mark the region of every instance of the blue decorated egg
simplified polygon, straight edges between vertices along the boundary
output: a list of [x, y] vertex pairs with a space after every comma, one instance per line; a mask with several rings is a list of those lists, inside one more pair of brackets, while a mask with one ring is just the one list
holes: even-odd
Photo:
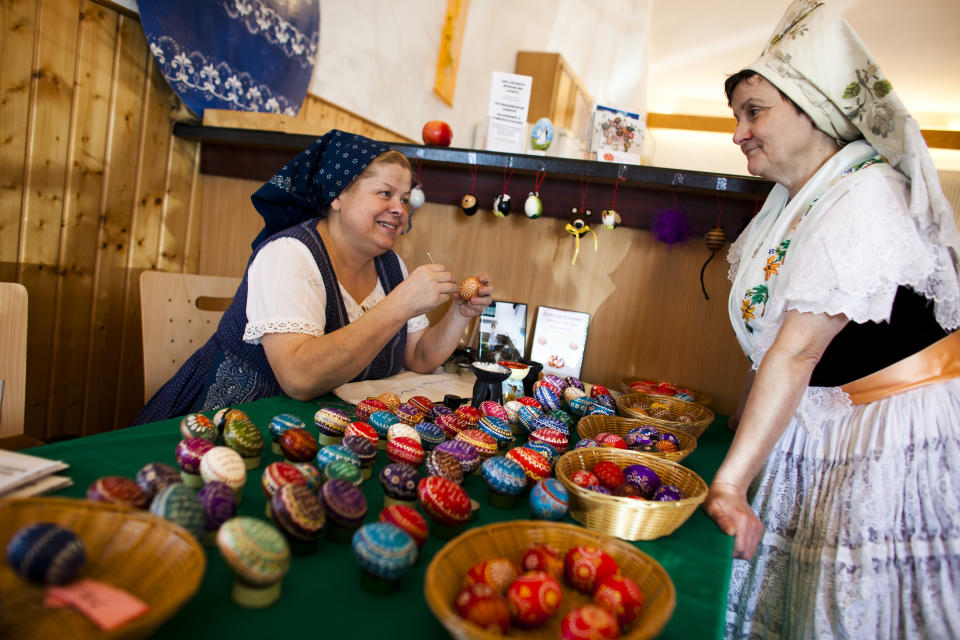
[[299, 463], [290, 463], [301, 472], [306, 482], [306, 487], [311, 490], [315, 490], [323, 483], [323, 478], [320, 470], [313, 464], [306, 462]]
[[616, 411], [612, 408], [595, 401], [586, 408], [586, 415], [597, 415], [612, 416], [616, 415]]
[[422, 446], [426, 449], [431, 449], [445, 440], [446, 436], [442, 428], [433, 422], [427, 421], [421, 421], [414, 427], [420, 438]]
[[527, 433], [531, 432], [530, 423], [536, 418], [541, 417], [544, 415], [541, 409], [527, 405], [522, 405], [517, 411], [517, 420]]
[[533, 440], [527, 442], [526, 447], [542, 454], [548, 461], [551, 467], [555, 466], [556, 463], [560, 456], [559, 451], [552, 445], [542, 441], [531, 441]]
[[602, 405], [612, 409], [616, 409], [616, 402], [613, 396], [606, 394], [603, 394], [592, 397], [595, 401]]
[[481, 466], [481, 472], [486, 482], [491, 490], [502, 495], [514, 496], [521, 494], [527, 484], [527, 477], [523, 468], [519, 463], [502, 456], [485, 459]]
[[493, 416], [484, 416], [479, 421], [478, 425], [480, 430], [491, 436], [500, 444], [511, 442], [513, 438], [512, 430], [507, 420], [505, 419]]
[[279, 443], [281, 437], [284, 432], [290, 429], [297, 428], [303, 429], [307, 426], [298, 416], [287, 413], [275, 415], [271, 420], [268, 426], [268, 431], [273, 442]]
[[576, 415], [581, 417], [586, 416], [591, 407], [598, 405], [594, 400], [584, 395], [572, 398], [569, 402], [568, 405], [571, 412]]
[[551, 411], [560, 408], [561, 405], [559, 396], [555, 391], [548, 386], [542, 385], [534, 391], [534, 397], [541, 405], [544, 410]]
[[150, 505], [150, 512], [181, 526], [192, 534], [198, 539], [202, 539], [206, 526], [206, 514], [203, 506], [195, 491], [182, 484], [175, 484], [166, 487], [158, 492]]
[[61, 584], [71, 581], [82, 569], [86, 560], [86, 548], [79, 536], [71, 530], [54, 523], [42, 522], [26, 526], [17, 531], [7, 545], [6, 556], [9, 563], [20, 576], [26, 579], [46, 584]]
[[417, 546], [409, 534], [393, 524], [382, 522], [363, 525], [355, 532], [352, 539], [352, 547], [356, 560], [363, 571], [385, 580], [395, 580], [400, 578], [417, 562]]
[[316, 464], [322, 472], [328, 464], [335, 460], [344, 460], [353, 464], [359, 468], [360, 464], [358, 456], [350, 449], [346, 446], [341, 444], [339, 445], [329, 445], [320, 450], [316, 457]]
[[554, 429], [567, 436], [569, 436], [570, 428], [566, 423], [556, 418], [549, 416], [543, 416], [531, 420], [530, 426], [531, 432], [544, 428]]
[[559, 520], [567, 513], [569, 502], [569, 495], [567, 490], [557, 478], [547, 478], [537, 483], [531, 491], [530, 498], [531, 513], [535, 518], [549, 520]]
[[574, 449], [585, 448], [590, 448], [603, 446], [598, 442], [589, 438], [585, 438], [578, 441], [575, 446]]
[[396, 415], [389, 411], [376, 411], [369, 416], [368, 422], [377, 432], [381, 440], [386, 440], [389, 427], [400, 422]]
[[404, 463], [393, 463], [384, 466], [379, 475], [379, 479], [386, 495], [391, 498], [403, 501], [415, 501], [417, 497], [417, 486], [421, 479], [421, 475], [415, 467]]

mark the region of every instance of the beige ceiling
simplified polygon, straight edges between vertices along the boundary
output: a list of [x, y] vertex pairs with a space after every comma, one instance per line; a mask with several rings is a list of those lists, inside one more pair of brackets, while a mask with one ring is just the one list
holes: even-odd
[[[647, 107], [650, 112], [706, 115], [728, 115], [722, 88], [723, 78], [756, 58], [788, 4], [786, 0], [734, 0], [726, 3], [713, 0], [654, 0], [647, 96]], [[867, 45], [882, 69], [922, 127], [960, 130], [960, 0], [836, 0], [832, 3], [847, 19]]]

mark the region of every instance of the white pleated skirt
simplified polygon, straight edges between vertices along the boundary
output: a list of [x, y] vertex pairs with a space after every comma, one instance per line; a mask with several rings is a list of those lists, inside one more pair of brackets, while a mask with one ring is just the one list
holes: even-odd
[[792, 420], [751, 488], [751, 503], [766, 529], [759, 548], [752, 561], [734, 560], [727, 610], [727, 638], [945, 638], [960, 638], [960, 378], [827, 415], [811, 430]]

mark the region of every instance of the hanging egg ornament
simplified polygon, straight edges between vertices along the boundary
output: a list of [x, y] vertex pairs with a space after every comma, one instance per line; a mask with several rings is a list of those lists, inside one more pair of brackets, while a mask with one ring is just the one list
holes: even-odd
[[411, 190], [408, 202], [410, 209], [413, 210], [420, 208], [425, 202], [425, 194], [420, 183], [416, 183]]
[[460, 207], [467, 216], [472, 216], [478, 211], [478, 200], [476, 195], [472, 193], [468, 193], [461, 198]]
[[712, 228], [706, 233], [704, 238], [707, 248], [711, 251], [710, 255], [702, 266], [700, 277], [702, 290], [706, 300], [710, 300], [706, 290], [704, 282], [704, 274], [707, 266], [719, 250], [723, 247], [726, 242], [726, 234], [722, 226], [717, 225]]
[[575, 241], [575, 252], [571, 264], [575, 264], [580, 249], [579, 245], [581, 236], [582, 237], [591, 231], [588, 221], [593, 212], [589, 208], [585, 208], [581, 211], [579, 207], [572, 207], [569, 221], [564, 228], [567, 233], [574, 237]]
[[524, 213], [527, 218], [534, 219], [541, 217], [543, 209], [543, 205], [538, 192], [530, 192], [524, 203]]
[[496, 217], [505, 218], [511, 212], [512, 206], [510, 194], [502, 193], [495, 198], [493, 206], [493, 212]]
[[601, 223], [604, 229], [608, 230], [612, 230], [622, 222], [620, 214], [616, 210], [611, 208], [612, 209], [605, 209], [601, 211]]

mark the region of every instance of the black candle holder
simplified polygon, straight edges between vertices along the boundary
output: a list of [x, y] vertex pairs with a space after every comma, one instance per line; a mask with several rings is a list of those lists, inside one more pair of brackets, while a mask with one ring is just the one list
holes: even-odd
[[543, 364], [532, 360], [520, 360], [521, 364], [525, 364], [530, 367], [523, 381], [524, 392], [526, 396], [532, 397], [534, 393], [533, 385], [538, 381], [543, 368]]
[[471, 367], [477, 377], [473, 389], [471, 405], [477, 409], [481, 402], [489, 400], [502, 404], [502, 384], [511, 374], [511, 370], [503, 365], [481, 362], [472, 362]]

